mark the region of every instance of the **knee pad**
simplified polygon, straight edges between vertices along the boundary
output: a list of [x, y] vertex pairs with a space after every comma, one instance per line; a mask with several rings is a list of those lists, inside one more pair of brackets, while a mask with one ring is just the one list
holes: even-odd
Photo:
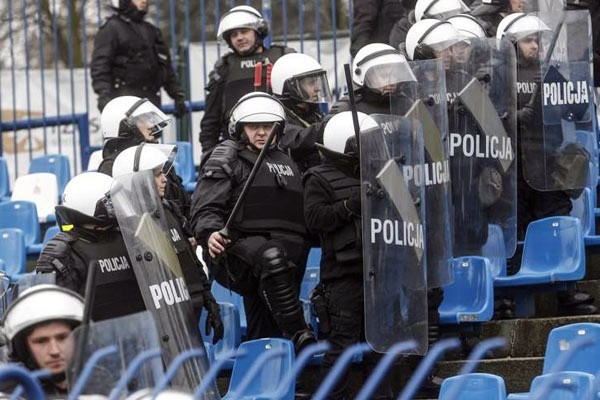
[[286, 273], [293, 269], [293, 264], [288, 259], [286, 251], [282, 246], [275, 242], [269, 241], [260, 248], [257, 252], [257, 260], [258, 276], [262, 279], [268, 278], [272, 276]]

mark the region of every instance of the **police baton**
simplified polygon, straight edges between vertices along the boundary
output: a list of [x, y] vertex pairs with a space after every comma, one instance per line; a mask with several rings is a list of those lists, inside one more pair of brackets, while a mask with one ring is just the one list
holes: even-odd
[[352, 117], [355, 135], [357, 149], [360, 155], [360, 130], [356, 105], [353, 89], [352, 81], [351, 77], [350, 64], [344, 64], [344, 69], [346, 81], [348, 89], [348, 93], [350, 105], [350, 109]]
[[275, 122], [269, 134], [265, 144], [261, 150], [253, 167], [247, 179], [228, 219], [225, 225], [218, 233], [222, 236], [229, 238], [231, 238], [229, 231], [229, 229], [235, 218], [241, 206], [248, 191], [252, 184], [266, 154], [277, 132], [281, 127], [281, 123]]

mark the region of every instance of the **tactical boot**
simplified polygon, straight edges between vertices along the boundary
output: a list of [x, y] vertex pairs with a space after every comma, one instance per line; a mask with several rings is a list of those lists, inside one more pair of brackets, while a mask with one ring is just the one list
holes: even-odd
[[598, 313], [598, 308], [593, 304], [595, 300], [594, 297], [584, 292], [577, 290], [569, 290], [567, 291], [562, 291], [557, 293], [558, 307], [560, 314], [564, 316], [581, 315], [590, 315]]
[[295, 353], [298, 354], [306, 347], [317, 342], [317, 340], [314, 334], [311, 330], [302, 330], [295, 333], [291, 338], [291, 339], [294, 344], [295, 349]]

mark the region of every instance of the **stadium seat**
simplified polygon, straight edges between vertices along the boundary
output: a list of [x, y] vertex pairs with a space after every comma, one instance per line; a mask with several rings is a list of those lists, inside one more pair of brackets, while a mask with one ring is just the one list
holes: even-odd
[[492, 318], [494, 309], [494, 299], [493, 280], [488, 259], [483, 257], [461, 257], [453, 260], [452, 265], [454, 276], [454, 282], [444, 288], [444, 299], [438, 310], [441, 324], [458, 324], [468, 322], [479, 322], [488, 321]]
[[239, 313], [241, 335], [244, 336], [246, 332], [247, 325], [246, 320], [246, 316], [243, 299], [239, 294], [224, 287], [217, 282], [213, 280], [211, 291], [216, 300], [220, 303], [229, 303], [234, 305], [237, 309]]
[[177, 174], [182, 180], [182, 184], [187, 191], [193, 191], [196, 183], [196, 168], [194, 164], [192, 148], [190, 142], [178, 141], [173, 143], [178, 147], [174, 165]]
[[[495, 375], [484, 373], [471, 373], [473, 374], [459, 375], [445, 379], [442, 384], [440, 389], [439, 400], [495, 400], [506, 400], [506, 392], [505, 383], [502, 377]], [[457, 384], [461, 387], [458, 389], [454, 389]], [[449, 394], [453, 394], [452, 398], [449, 397]]]
[[53, 238], [54, 236], [60, 232], [60, 227], [56, 225], [53, 225], [48, 228], [45, 233], [44, 236], [43, 240], [42, 245], [45, 246], [49, 240]]
[[583, 278], [585, 274], [585, 248], [581, 223], [578, 218], [563, 216], [540, 219], [529, 224], [525, 237], [521, 267], [515, 275], [495, 278], [495, 285], [499, 287], [510, 286], [534, 285], [562, 281], [575, 281]]
[[39, 223], [56, 222], [55, 212], [55, 208], [58, 203], [58, 184], [55, 174], [43, 172], [45, 173], [33, 173], [21, 176], [17, 178], [14, 184], [11, 200], [14, 201], [24, 200], [33, 202], [36, 206]]
[[[219, 303], [220, 311], [224, 327], [224, 338], [215, 344], [213, 348], [214, 358], [218, 359], [221, 354], [237, 349], [241, 342], [240, 319], [239, 313], [236, 307], [230, 303]], [[207, 334], [205, 329], [207, 314], [205, 310], [203, 310], [199, 323], [199, 327], [204, 341], [212, 343], [213, 334], [212, 330], [210, 335]], [[224, 368], [229, 369], [233, 367], [234, 360], [230, 359], [226, 363]]]
[[17, 228], [22, 230], [24, 234], [26, 248], [27, 254], [39, 254], [42, 248], [42, 243], [40, 243], [40, 226], [38, 220], [36, 207], [34, 203], [27, 201], [9, 201], [0, 204], [0, 228]]
[[319, 283], [320, 275], [320, 267], [310, 267], [306, 269], [301, 285], [300, 294], [300, 299], [304, 300], [308, 300], [311, 292], [315, 286]]
[[[542, 398], [545, 400], [591, 400], [598, 397], [592, 395], [595, 391], [595, 376], [589, 373], [574, 371], [564, 371], [555, 373], [541, 375], [536, 377], [532, 382], [529, 393], [510, 394], [507, 398], [509, 400], [527, 400], [531, 398]], [[534, 392], [536, 394], [531, 396]]]
[[[276, 338], [268, 338], [264, 339], [253, 340], [242, 343], [239, 348], [245, 355], [237, 358], [234, 365], [230, 381], [229, 391], [223, 398], [224, 400], [265, 399], [294, 400], [295, 382], [290, 383], [288, 388], [284, 388], [284, 395], [275, 397], [274, 394], [281, 390], [278, 386], [285, 382], [284, 377], [291, 372], [295, 358], [294, 347], [290, 340]], [[284, 351], [284, 357], [272, 358], [257, 366], [255, 362], [260, 355], [268, 351]], [[231, 396], [239, 391], [242, 381], [255, 367], [260, 369], [251, 383], [243, 392], [235, 396]]]
[[312, 247], [310, 250], [308, 255], [306, 268], [320, 268], [321, 259], [322, 251], [320, 247]]
[[8, 166], [5, 158], [0, 157], [0, 202], [10, 200], [10, 180], [8, 170]]
[[11, 278], [11, 282], [16, 282], [26, 270], [26, 247], [23, 233], [20, 229], [14, 228], [5, 228], [0, 230], [0, 261], [2, 261], [2, 270]]
[[103, 153], [102, 155], [103, 150], [101, 149], [95, 151], [91, 153], [89, 158], [88, 163], [86, 170], [90, 172], [99, 170], [98, 169], [98, 168], [103, 160]]
[[30, 163], [28, 173], [48, 172], [56, 175], [58, 184], [58, 195], [61, 196], [68, 181], [70, 180], [71, 176], [69, 160], [67, 156], [58, 154], [51, 155], [46, 155], [33, 158]]
[[486, 243], [482, 248], [482, 256], [487, 258], [490, 263], [491, 272], [493, 277], [502, 276], [507, 276], [506, 265], [506, 254], [504, 236], [502, 228], [498, 225], [494, 224], [488, 224], [488, 238]]

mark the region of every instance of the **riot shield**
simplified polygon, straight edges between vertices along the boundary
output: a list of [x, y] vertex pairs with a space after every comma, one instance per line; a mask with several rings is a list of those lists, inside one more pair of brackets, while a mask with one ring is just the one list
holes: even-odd
[[[115, 212], [133, 267], [134, 272], [146, 307], [152, 314], [157, 324], [163, 352], [163, 361], [167, 366], [182, 351], [203, 346], [184, 277], [174, 248], [169, 238], [170, 233], [160, 198], [156, 189], [152, 170], [146, 170], [116, 178], [110, 193]], [[191, 391], [198, 385], [208, 369], [208, 359], [204, 357], [200, 359], [195, 358], [186, 362], [172, 382], [175, 387]], [[206, 399], [218, 398], [218, 392], [215, 384]]]
[[448, 142], [448, 117], [447, 110], [444, 65], [441, 59], [408, 62], [417, 80], [412, 106], [403, 114], [408, 118], [414, 118], [421, 123], [423, 135], [424, 157], [424, 171], [423, 183], [425, 187], [426, 216], [425, 229], [426, 244], [427, 284], [429, 288], [441, 287], [453, 283], [453, 275], [451, 270], [452, 248], [451, 193]]
[[418, 345], [415, 352], [423, 355], [427, 349], [427, 288], [425, 262], [424, 218], [425, 214], [422, 136], [421, 126], [416, 120], [388, 115], [372, 114], [379, 127], [362, 131], [360, 137], [362, 221], [365, 318], [365, 339], [376, 352], [384, 352], [399, 341], [414, 340]]
[[[143, 351], [160, 348], [160, 341], [154, 320], [150, 312], [145, 311], [140, 313], [132, 314], [122, 317], [105, 320], [76, 328], [71, 335], [69, 341], [74, 344], [84, 339], [83, 352], [74, 356], [67, 368], [67, 378], [69, 391], [73, 391], [79, 378], [76, 366], [92, 367], [81, 394], [100, 395], [108, 396], [135, 357]], [[144, 363], [129, 388], [132, 392], [143, 388], [154, 387], [161, 377], [163, 369], [161, 359], [155, 359]], [[96, 351], [107, 348], [109, 346], [116, 346], [115, 350], [103, 357], [94, 365], [90, 363], [91, 357]]]
[[514, 49], [511, 43], [503, 39], [499, 42], [489, 39], [471, 39], [452, 51], [452, 59], [446, 72], [446, 80], [449, 103], [449, 142], [454, 234], [454, 256], [481, 255], [482, 247], [487, 241], [488, 223], [502, 227], [505, 244], [506, 257], [511, 257], [516, 248], [516, 179], [517, 175], [516, 150], [516, 70]]
[[[589, 13], [584, 10], [577, 10], [535, 14], [541, 22], [540, 32], [547, 32], [540, 35], [540, 51], [537, 66], [541, 80], [541, 86], [535, 90], [527, 105], [534, 110], [534, 119], [520, 124], [523, 171], [526, 182], [534, 189], [544, 191], [581, 189], [589, 185], [591, 165], [597, 150], [596, 136], [594, 112], [594, 82], [592, 72], [592, 54], [591, 27]], [[530, 67], [519, 61], [519, 75], [525, 75]], [[526, 57], [519, 51], [517, 57]], [[520, 109], [525, 105], [519, 104]]]

